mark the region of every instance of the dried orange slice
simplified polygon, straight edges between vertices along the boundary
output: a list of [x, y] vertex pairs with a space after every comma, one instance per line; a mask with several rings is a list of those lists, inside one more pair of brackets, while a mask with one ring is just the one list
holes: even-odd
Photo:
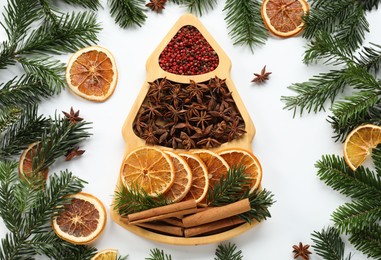
[[219, 155], [209, 150], [203, 149], [199, 149], [201, 150], [196, 150], [191, 152], [199, 156], [200, 158], [205, 164], [208, 170], [209, 186], [210, 189], [213, 189], [214, 185], [218, 183], [222, 176], [226, 174], [229, 169], [229, 166], [227, 162]]
[[208, 171], [205, 163], [201, 160], [199, 156], [192, 154], [186, 153], [182, 153], [178, 155], [180, 155], [186, 162], [189, 166], [192, 172], [192, 180], [191, 187], [189, 191], [183, 200], [187, 200], [194, 199], [198, 203], [204, 200], [207, 194], [209, 185]]
[[82, 49], [73, 54], [68, 63], [66, 70], [66, 80], [69, 87], [74, 93], [86, 99], [100, 102], [104, 101], [110, 97], [114, 91], [117, 83], [118, 74], [116, 64], [112, 54], [105, 48], [98, 46], [92, 46]]
[[[34, 143], [33, 143], [26, 148], [22, 153], [20, 157], [18, 168], [20, 178], [27, 179], [33, 177], [39, 177], [37, 176], [32, 176], [33, 170], [33, 158], [37, 157], [38, 142]], [[36, 168], [34, 172], [41, 174], [42, 178], [46, 180], [48, 176], [48, 170], [47, 168], [40, 171]]]
[[63, 210], [54, 219], [53, 217], [52, 225], [54, 232], [62, 239], [74, 244], [88, 244], [96, 240], [104, 230], [106, 224], [107, 218], [105, 207], [101, 201], [93, 195], [82, 192], [68, 196], [71, 198], [71, 203], [65, 205]]
[[304, 23], [302, 17], [308, 12], [309, 8], [308, 3], [304, 0], [264, 0], [261, 7], [261, 13], [264, 23], [270, 32], [275, 35], [284, 38], [294, 36], [301, 32], [303, 29]]
[[169, 151], [165, 151], [166, 154], [170, 156], [174, 166], [175, 174], [174, 182], [170, 189], [164, 194], [166, 198], [173, 202], [177, 202], [183, 199], [189, 191], [191, 187], [192, 181], [192, 172], [186, 161], [181, 157], [175, 153]]
[[106, 249], [99, 252], [90, 259], [93, 260], [117, 260], [118, 255], [118, 251], [114, 249]]
[[126, 188], [132, 187], [135, 185], [143, 189], [151, 196], [157, 196], [166, 192], [170, 189], [175, 179], [175, 173], [173, 163], [169, 156], [159, 149], [151, 147], [140, 147], [129, 153], [122, 164], [121, 173], [121, 179]]
[[262, 168], [260, 163], [258, 159], [249, 151], [244, 149], [238, 148], [230, 149], [220, 151], [218, 154], [232, 167], [241, 165], [245, 166], [245, 172], [251, 180], [250, 187], [250, 192], [252, 192], [259, 187], [261, 182], [262, 176]]
[[346, 162], [351, 169], [355, 170], [365, 161], [369, 154], [371, 154], [372, 149], [377, 147], [377, 145], [381, 143], [381, 127], [376, 125], [371, 124], [367, 124], [358, 127], [348, 134], [344, 143], [344, 157]]

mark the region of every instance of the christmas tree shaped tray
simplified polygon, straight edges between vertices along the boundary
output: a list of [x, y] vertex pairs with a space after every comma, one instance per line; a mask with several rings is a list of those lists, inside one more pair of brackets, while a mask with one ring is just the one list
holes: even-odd
[[[230, 77], [231, 63], [228, 57], [196, 17], [187, 13], [180, 18], [148, 59], [146, 65], [146, 79], [136, 100], [122, 128], [122, 132], [126, 145], [124, 159], [133, 150], [140, 147], [151, 146], [167, 151], [178, 153], [207, 149], [216, 152], [226, 149], [242, 148], [251, 151], [251, 144], [255, 134], [255, 127]], [[191, 237], [177, 237], [126, 223], [116, 209], [112, 205], [111, 210], [111, 217], [118, 224], [130, 231], [142, 237], [163, 243], [179, 245], [194, 245], [214, 243], [232, 238], [248, 230], [257, 224], [257, 222], [240, 224], [228, 230], [224, 230], [216, 234]], [[217, 100], [205, 93], [200, 95], [196, 92], [184, 98], [181, 88], [186, 88], [190, 84], [196, 85], [202, 90], [207, 85], [213, 85], [214, 93], [219, 93], [223, 98]], [[140, 128], [147, 127], [147, 122], [140, 123], [145, 118], [155, 117], [167, 131], [160, 130], [156, 132], [156, 136], [151, 132]], [[231, 126], [232, 117], [238, 118], [236, 124], [240, 124], [244, 131], [235, 133], [239, 138], [222, 133], [227, 121]], [[214, 124], [214, 129], [199, 119], [204, 116], [203, 111], [208, 111], [212, 107], [217, 111], [208, 116], [208, 120], [215, 120], [219, 116], [226, 119]], [[199, 103], [194, 105], [200, 109], [191, 119], [183, 121], [192, 106], [191, 98]], [[164, 103], [158, 102], [159, 106], [165, 107], [165, 113], [148, 107], [147, 102], [159, 99]], [[186, 137], [199, 135], [201, 137], [193, 142], [181, 142], [185, 138], [179, 136], [181, 132], [187, 133]], [[165, 90], [158, 88], [152, 89], [152, 84], [160, 85], [164, 81], [171, 86]], [[115, 191], [117, 191], [123, 184], [121, 176], [123, 169], [123, 162]], [[171, 112], [172, 107], [180, 110], [180, 114], [175, 114]], [[197, 48], [190, 48], [191, 42], [199, 44]], [[187, 122], [193, 125], [192, 130], [186, 128]], [[188, 107], [187, 111], [176, 108], [180, 106]], [[221, 83], [225, 85], [226, 89], [220, 88]]]

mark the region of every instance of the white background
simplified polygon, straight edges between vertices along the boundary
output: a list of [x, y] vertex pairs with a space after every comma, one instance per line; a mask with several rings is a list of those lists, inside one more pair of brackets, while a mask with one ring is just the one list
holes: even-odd
[[[310, 235], [314, 230], [318, 231], [331, 224], [330, 215], [335, 208], [346, 202], [346, 198], [328, 187], [317, 178], [314, 164], [324, 154], [342, 154], [342, 144], [334, 142], [332, 129], [326, 121], [328, 113], [322, 112], [293, 118], [293, 112], [283, 110], [284, 104], [279, 97], [294, 94], [286, 88], [293, 83], [305, 81], [313, 75], [329, 69], [322, 65], [307, 66], [301, 62], [306, 43], [303, 38], [280, 39], [270, 36], [264, 46], [255, 48], [254, 54], [247, 48], [232, 45], [224, 19], [223, 1], [219, 1], [219, 6], [199, 19], [232, 60], [231, 77], [252, 118], [257, 132], [251, 147], [263, 166], [263, 177], [262, 186], [272, 191], [275, 195], [276, 202], [270, 209], [272, 217], [243, 234], [230, 240], [243, 251], [244, 259], [293, 259], [292, 246], [300, 242], [311, 244]], [[147, 12], [148, 19], [143, 27], [134, 29], [122, 29], [115, 25], [105, 1], [104, 8], [98, 11], [98, 18], [103, 29], [99, 34], [99, 44], [109, 49], [115, 56], [119, 72], [119, 81], [113, 96], [104, 103], [94, 103], [78, 97], [66, 90], [56, 97], [43, 102], [40, 108], [41, 112], [46, 115], [68, 111], [72, 105], [75, 110], [80, 110], [80, 116], [93, 123], [92, 137], [79, 148], [87, 150], [83, 156], [68, 162], [59, 161], [49, 172], [56, 172], [67, 169], [88, 182], [84, 190], [100, 198], [109, 210], [123, 155], [125, 146], [121, 133], [121, 128], [146, 77], [145, 64], [147, 59], [181, 15], [186, 13], [186, 9], [168, 3], [162, 14]], [[175, 259], [213, 259], [217, 244], [198, 246], [175, 246], [156, 243], [137, 236], [114, 223], [109, 216], [105, 232], [93, 245], [100, 250], [108, 248], [117, 248], [122, 255], [129, 254], [129, 260], [143, 259], [149, 255], [149, 250], [156, 247], [163, 249]], [[381, 34], [377, 25], [381, 24], [381, 11], [371, 11], [367, 16], [370, 23], [371, 33], [367, 35], [366, 41], [381, 44]], [[258, 86], [250, 82], [253, 78], [253, 73], [261, 70], [265, 64], [272, 73], [265, 85]], [[5, 82], [18, 68], [11, 68], [11, 72], [1, 71], [0, 81]], [[4, 236], [6, 230], [0, 221], [0, 237]], [[64, 55], [59, 57], [65, 64], [71, 55]], [[366, 259], [361, 254], [356, 253], [354, 259]], [[0, 31], [0, 39], [5, 39], [5, 32]], [[314, 252], [310, 259], [320, 259]]]

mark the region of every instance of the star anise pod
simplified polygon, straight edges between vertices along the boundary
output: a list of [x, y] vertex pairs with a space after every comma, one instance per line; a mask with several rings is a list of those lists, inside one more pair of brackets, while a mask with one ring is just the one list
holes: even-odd
[[71, 123], [75, 124], [83, 120], [83, 118], [79, 117], [79, 112], [80, 112], [79, 110], [75, 112], [73, 108], [74, 107], [71, 107], [70, 112], [71, 113], [68, 113], [64, 111], [62, 111], [65, 116]]
[[161, 9], [165, 9], [164, 7], [167, 0], [150, 0], [150, 2], [146, 4], [146, 7], [149, 7], [151, 10], [156, 12], [159, 13], [163, 10]]
[[80, 156], [86, 151], [84, 150], [79, 150], [79, 147], [77, 147], [67, 152], [66, 156], [65, 161], [69, 161], [73, 159], [75, 157]]
[[307, 249], [311, 246], [309, 245], [303, 245], [301, 241], [298, 246], [296, 245], [293, 246], [294, 259], [300, 257], [305, 260], [308, 260], [309, 258], [309, 254], [313, 254]]
[[256, 73], [254, 73], [255, 77], [251, 82], [257, 83], [260, 84], [264, 82], [269, 79], [269, 75], [273, 73], [271, 72], [266, 72], [266, 64], [261, 71], [261, 73], [260, 74]]

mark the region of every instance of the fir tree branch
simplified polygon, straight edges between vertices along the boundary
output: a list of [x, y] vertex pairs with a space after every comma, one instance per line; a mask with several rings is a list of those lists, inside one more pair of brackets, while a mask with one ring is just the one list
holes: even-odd
[[122, 216], [126, 216], [129, 214], [157, 207], [168, 205], [171, 201], [167, 201], [163, 195], [159, 195], [158, 197], [154, 198], [146, 193], [145, 191], [137, 186], [132, 188], [128, 189], [122, 185], [115, 191], [114, 202], [113, 206], [116, 211]]
[[144, 23], [147, 17], [144, 12], [145, 2], [144, 0], [107, 0], [110, 7], [110, 12], [112, 17], [114, 18], [116, 23], [122, 28], [126, 28], [130, 27], [137, 26], [141, 27]]
[[319, 60], [324, 60], [324, 63], [327, 64], [339, 65], [345, 63], [352, 62], [352, 56], [351, 52], [347, 48], [346, 43], [337, 40], [337, 38], [323, 31], [320, 31], [315, 34], [315, 40], [307, 46], [308, 48], [305, 53], [303, 59], [304, 63], [309, 64], [313, 62], [317, 62]]
[[201, 16], [209, 11], [214, 9], [217, 4], [217, 0], [183, 0], [183, 2], [182, 3], [186, 5], [190, 13], [194, 13], [200, 16]]
[[367, 168], [359, 167], [354, 173], [347, 165], [342, 157], [340, 157], [333, 155], [327, 155], [317, 162], [315, 166], [318, 170], [317, 174], [320, 180], [335, 190], [336, 190], [345, 195], [354, 199], [367, 199], [371, 200], [375, 198], [381, 198], [381, 176], [375, 174]]
[[207, 197], [207, 202], [209, 206], [221, 206], [229, 204], [236, 201], [240, 200], [243, 195], [248, 188], [250, 184], [250, 180], [245, 172], [245, 166], [239, 165], [241, 166], [235, 166], [235, 165], [229, 169], [226, 175], [223, 175], [217, 184], [213, 188], [209, 190]]
[[228, 243], [230, 244], [219, 244], [217, 248], [215, 253], [216, 257], [215, 256], [214, 260], [242, 260], [243, 258], [242, 252], [241, 250], [237, 251], [237, 248], [235, 244]]
[[355, 58], [358, 65], [370, 72], [377, 73], [379, 72], [379, 70], [381, 62], [381, 45], [373, 44], [375, 43], [370, 43], [370, 47], [364, 47], [362, 51], [360, 52], [358, 57]]
[[369, 30], [369, 25], [365, 17], [365, 11], [363, 6], [358, 0], [339, 0], [337, 1], [315, 1], [312, 3], [312, 7], [309, 13], [304, 17], [305, 25], [303, 36], [308, 39], [314, 39], [314, 42], [319, 42], [320, 39], [315, 37], [321, 32], [324, 32], [335, 37], [336, 41], [340, 43], [343, 47], [352, 52], [358, 48], [363, 43], [365, 32]]
[[353, 231], [349, 239], [350, 243], [354, 245], [356, 249], [360, 251], [366, 255], [371, 258], [377, 259], [381, 259], [381, 227], [378, 223], [373, 223], [368, 226], [362, 229]]
[[333, 212], [332, 217], [336, 227], [343, 233], [351, 233], [356, 230], [361, 230], [374, 223], [377, 223], [381, 218], [381, 201], [380, 203], [381, 196], [375, 196], [372, 200], [366, 199], [358, 199], [354, 201], [347, 203], [343, 205], [338, 208]]
[[345, 245], [343, 241], [340, 236], [340, 232], [336, 228], [332, 227], [329, 227], [319, 232], [315, 231], [311, 234], [312, 236], [312, 241], [315, 243], [312, 246], [315, 252], [325, 260], [349, 260], [352, 258], [350, 253], [345, 259], [344, 254]]
[[41, 57], [35, 56], [37, 57], [21, 57], [17, 59], [20, 63], [25, 71], [29, 75], [33, 75], [37, 78], [44, 82], [44, 85], [50, 86], [53, 94], [59, 94], [61, 90], [65, 88], [66, 84], [64, 81], [65, 64], [53, 59], [49, 56]]
[[49, 126], [50, 122], [47, 118], [38, 115], [38, 108], [35, 104], [34, 106], [28, 106], [23, 109], [21, 114], [17, 121], [9, 126], [5, 131], [0, 137], [0, 160], [6, 159], [13, 155], [19, 154], [23, 150], [30, 144], [37, 141], [41, 140], [41, 137], [46, 130]]
[[296, 92], [297, 96], [282, 96], [282, 101], [286, 103], [284, 109], [293, 110], [295, 116], [298, 108], [300, 112], [300, 117], [306, 110], [308, 114], [312, 111], [316, 113], [324, 109], [325, 111], [324, 106], [327, 101], [333, 103], [339, 93], [343, 91], [346, 86], [347, 82], [346, 76], [346, 72], [343, 68], [343, 70], [333, 70], [327, 73], [321, 73], [315, 76], [306, 82], [300, 83], [296, 83], [290, 86], [289, 89]]
[[256, 190], [250, 194], [248, 195], [244, 195], [241, 199], [248, 198], [249, 198], [251, 209], [250, 211], [241, 214], [238, 216], [246, 221], [246, 222], [251, 223], [254, 219], [259, 222], [268, 218], [272, 216], [271, 215], [268, 209], [275, 202], [273, 199], [273, 194], [265, 189], [263, 190]]
[[[69, 202], [67, 195], [73, 194], [79, 192], [83, 187], [84, 182], [67, 171], [61, 172], [59, 176], [55, 174], [49, 178], [47, 189], [36, 189], [29, 185], [25, 185], [19, 182], [17, 176], [17, 163], [2, 161], [0, 164], [0, 212], [4, 222], [11, 232], [6, 235], [1, 241], [2, 247], [0, 251], [0, 259], [31, 259], [34, 255], [38, 254], [38, 249], [36, 252], [36, 244], [41, 249], [44, 245], [48, 247], [50, 243], [43, 239], [39, 242], [37, 238], [43, 238], [42, 233], [51, 232], [51, 227], [50, 223], [51, 217], [58, 212], [59, 207]], [[22, 197], [26, 194], [29, 194], [30, 198]], [[19, 203], [28, 199], [27, 203]], [[56, 239], [56, 237], [50, 236], [50, 238]]]
[[52, 87], [47, 85], [43, 82], [32, 75], [24, 75], [18, 78], [16, 77], [9, 81], [5, 84], [0, 84], [0, 107], [15, 106], [23, 107], [28, 104], [34, 104], [48, 97], [53, 95]]
[[101, 4], [99, 0], [61, 0], [71, 5], [76, 5], [81, 6], [87, 8], [89, 8], [95, 11], [98, 10], [99, 7], [101, 7]]
[[10, 106], [8, 107], [3, 108], [5, 109], [0, 110], [0, 133], [1, 133], [7, 129], [9, 127], [15, 123], [16, 123], [20, 116], [22, 112], [23, 111], [19, 108], [14, 106]]
[[[346, 138], [347, 134], [360, 124], [367, 122], [371, 122], [369, 115], [371, 109], [377, 105], [380, 101], [379, 95], [376, 93], [368, 91], [363, 91], [359, 93], [345, 98], [342, 101], [334, 103], [332, 110], [333, 115], [329, 117], [329, 121], [336, 134], [335, 138], [342, 141]], [[381, 117], [380, 122], [381, 124]]]
[[21, 45], [17, 51], [17, 54], [32, 54], [45, 53], [60, 54], [70, 52], [74, 52], [81, 48], [94, 44], [98, 41], [97, 34], [101, 29], [96, 20], [96, 14], [91, 12], [77, 12], [79, 13], [63, 14], [59, 17], [57, 25], [53, 24], [50, 20], [45, 20], [38, 29], [33, 30], [30, 35]]
[[163, 250], [159, 250], [158, 248], [155, 248], [150, 250], [150, 256], [147, 258], [144, 259], [149, 260], [172, 260], [172, 256], [169, 254], [165, 254]]
[[259, 45], [263, 45], [267, 39], [268, 35], [267, 30], [263, 24], [260, 11], [261, 3], [257, 0], [248, 1], [244, 0], [226, 0], [225, 6], [223, 10], [226, 14], [225, 20], [227, 24], [227, 28], [229, 29], [229, 34], [233, 41], [234, 45], [248, 45], [252, 52], [253, 52], [255, 46]]
[[76, 147], [83, 141], [92, 135], [88, 131], [90, 128], [89, 123], [82, 121], [75, 124], [71, 122], [66, 118], [62, 119], [56, 116], [55, 120], [51, 122], [50, 126], [46, 130], [40, 138], [41, 140], [36, 146], [37, 153], [32, 162], [33, 164], [33, 172], [37, 174], [47, 168], [54, 163], [57, 159]]
[[8, 0], [8, 4], [5, 6], [3, 16], [5, 24], [2, 23], [2, 25], [6, 31], [9, 39], [10, 46], [16, 45], [26, 34], [30, 29], [32, 22], [36, 20], [40, 15], [40, 9], [39, 2], [34, 0]]

